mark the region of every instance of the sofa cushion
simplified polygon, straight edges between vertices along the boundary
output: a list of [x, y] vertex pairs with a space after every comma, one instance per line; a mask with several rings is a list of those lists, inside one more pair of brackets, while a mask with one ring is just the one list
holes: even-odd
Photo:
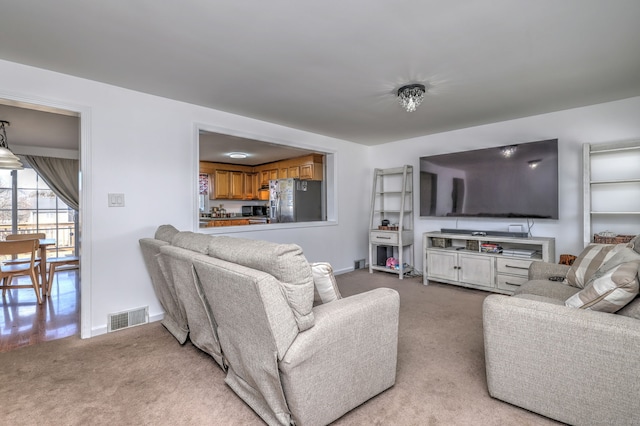
[[312, 327], [314, 323], [313, 309], [314, 288], [313, 277], [310, 266], [303, 254], [301, 247], [295, 244], [280, 244], [266, 241], [220, 236], [212, 240], [208, 250], [210, 256], [230, 262], [235, 263], [271, 274], [279, 281], [281, 287], [294, 314], [299, 330], [303, 331]]
[[618, 315], [625, 316], [636, 319], [640, 320], [640, 296], [636, 296], [633, 300], [621, 309], [615, 313]]
[[582, 290], [566, 300], [565, 305], [570, 307], [593, 310], [612, 313], [618, 311], [637, 296], [639, 288], [638, 275], [639, 262], [627, 262], [615, 266], [602, 274], [594, 275]]
[[542, 280], [531, 280], [518, 287], [514, 292], [514, 296], [527, 294], [532, 295], [541, 296], [559, 301], [562, 305], [566, 299], [579, 291], [579, 289], [560, 282], [551, 281], [547, 279]]
[[546, 303], [557, 305], [564, 305], [564, 301], [561, 301], [555, 298], [552, 298], [544, 296], [532, 294], [517, 294], [519, 295], [514, 295], [511, 297], [518, 298], [528, 300], [536, 301]]
[[206, 234], [196, 233], [189, 231], [182, 231], [175, 234], [171, 241], [171, 245], [203, 254], [208, 254], [208, 250], [212, 239], [217, 238]]
[[157, 230], [155, 234], [154, 238], [171, 244], [172, 238], [180, 231], [171, 225], [160, 225]]
[[591, 277], [600, 267], [604, 263], [621, 250], [628, 244], [589, 244], [579, 255], [570, 268], [565, 280], [570, 285], [579, 288], [584, 288]]
[[311, 264], [312, 271], [315, 290], [314, 295], [314, 306], [320, 304], [328, 303], [342, 298], [337, 285], [333, 272], [333, 270], [330, 264], [325, 262], [317, 262]]

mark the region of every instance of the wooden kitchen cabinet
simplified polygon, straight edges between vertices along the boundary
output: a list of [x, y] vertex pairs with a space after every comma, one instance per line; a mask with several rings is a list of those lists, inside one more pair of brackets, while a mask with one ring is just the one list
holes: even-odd
[[300, 179], [302, 179], [313, 180], [314, 174], [314, 167], [313, 163], [309, 163], [311, 164], [305, 164], [300, 166], [299, 169], [299, 175]]
[[230, 191], [229, 189], [231, 199], [244, 199], [244, 177], [245, 173], [237, 171], [232, 171], [230, 181]]
[[212, 183], [213, 187], [213, 191], [209, 193], [213, 193], [215, 199], [229, 199], [231, 194], [230, 195], [231, 179], [230, 172], [226, 170], [215, 170], [214, 174], [214, 178]]
[[244, 194], [243, 198], [249, 200], [258, 199], [258, 173], [245, 173], [243, 177], [244, 179]]
[[291, 178], [300, 178], [300, 166], [296, 166], [290, 166], [288, 169], [288, 177]]
[[278, 172], [278, 179], [282, 179], [290, 177], [288, 174], [288, 168], [286, 167], [281, 167]]
[[261, 174], [260, 183], [262, 185], [268, 185], [270, 180], [274, 180], [279, 178], [278, 173], [278, 169], [268, 169], [270, 170], [265, 170], [261, 171], [260, 176]]
[[270, 199], [269, 190], [258, 190], [258, 199], [264, 201], [266, 201]]
[[268, 185], [269, 182], [270, 172], [269, 170], [264, 170], [260, 172], [260, 185]]

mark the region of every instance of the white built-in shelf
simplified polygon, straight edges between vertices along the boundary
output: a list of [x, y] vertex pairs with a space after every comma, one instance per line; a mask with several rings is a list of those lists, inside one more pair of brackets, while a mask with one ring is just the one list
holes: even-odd
[[[375, 210], [376, 213], [382, 213], [386, 212], [387, 213], [399, 213], [402, 211], [395, 209], [383, 209], [381, 210]], [[403, 211], [405, 213], [409, 213], [413, 211], [408, 209]]]
[[640, 141], [624, 141], [620, 142], [592, 144], [584, 143], [583, 148], [583, 221], [584, 227], [583, 240], [584, 246], [593, 241], [593, 234], [601, 232], [612, 232], [625, 235], [634, 235], [640, 232], [637, 216], [640, 215], [640, 172]]
[[619, 179], [621, 180], [609, 180], [595, 181], [591, 181], [592, 186], [593, 185], [606, 184], [611, 184], [632, 183], [640, 183], [640, 179], [623, 179], [625, 180]]
[[640, 211], [612, 211], [608, 212], [598, 211], [591, 211], [592, 216], [593, 215], [636, 215], [640, 214]]

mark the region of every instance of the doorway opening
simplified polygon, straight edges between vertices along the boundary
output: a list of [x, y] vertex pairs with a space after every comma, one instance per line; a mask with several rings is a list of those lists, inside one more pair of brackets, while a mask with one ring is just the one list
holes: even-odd
[[[19, 157], [24, 165], [24, 170], [0, 170], [0, 241], [4, 241], [8, 234], [44, 234], [46, 239], [55, 243], [46, 246], [46, 259], [80, 255], [79, 196], [75, 195], [76, 211], [63, 201], [44, 179], [24, 158], [29, 157], [34, 161], [41, 158], [73, 160], [80, 176], [79, 156], [81, 140], [80, 135], [80, 113], [60, 109], [55, 106], [40, 105], [14, 100], [0, 99], [0, 118], [12, 123], [6, 136], [11, 149]], [[39, 305], [34, 291], [27, 289], [8, 289], [0, 301], [0, 353], [23, 346], [79, 334], [81, 330], [81, 311], [80, 270], [77, 265], [71, 265], [55, 272], [52, 276], [50, 296], [43, 298], [43, 303]], [[30, 283], [30, 277], [15, 277], [12, 284]], [[43, 276], [40, 282], [41, 287], [45, 285]], [[38, 166], [37, 160], [33, 167]]]

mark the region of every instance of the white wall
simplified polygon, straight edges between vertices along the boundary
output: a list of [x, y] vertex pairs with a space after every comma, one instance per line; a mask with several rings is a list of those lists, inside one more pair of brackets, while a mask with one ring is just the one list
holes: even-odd
[[[247, 232], [239, 236], [300, 244], [310, 261], [329, 261], [339, 272], [353, 267], [353, 260], [364, 257], [366, 251], [370, 172], [367, 160], [369, 149], [363, 146], [217, 111], [40, 69], [0, 60], [0, 98], [26, 101], [81, 112], [84, 129], [81, 151], [82, 187], [85, 204], [81, 204], [82, 250], [82, 337], [100, 334], [106, 331], [107, 314], [149, 305], [151, 318], [158, 318], [161, 312], [144, 265], [138, 242], [140, 238], [152, 236], [159, 224], [170, 223], [182, 230], [196, 230], [196, 190], [197, 186], [196, 125], [200, 124], [263, 136], [268, 139], [335, 152], [337, 161], [335, 174], [340, 183], [336, 197], [338, 222], [320, 227], [274, 227], [269, 230]], [[125, 193], [125, 208], [107, 208], [107, 193]]]
[[[640, 96], [629, 99], [469, 128], [396, 142], [373, 147], [371, 154], [371, 167], [381, 168], [396, 167], [405, 164], [413, 165], [415, 171], [419, 171], [419, 160], [421, 156], [558, 138], [559, 142], [559, 220], [536, 220], [531, 232], [535, 236], [548, 236], [556, 238], [556, 257], [564, 253], [578, 254], [583, 249], [582, 236], [583, 227], [582, 214], [582, 144], [640, 139]], [[507, 231], [508, 224], [526, 224], [526, 220], [501, 219], [433, 218], [420, 218], [415, 215], [416, 267], [422, 270], [422, 233], [447, 228]], [[414, 173], [415, 205], [419, 205], [418, 193], [419, 173]], [[635, 229], [628, 229], [629, 233], [639, 232], [640, 222]]]

